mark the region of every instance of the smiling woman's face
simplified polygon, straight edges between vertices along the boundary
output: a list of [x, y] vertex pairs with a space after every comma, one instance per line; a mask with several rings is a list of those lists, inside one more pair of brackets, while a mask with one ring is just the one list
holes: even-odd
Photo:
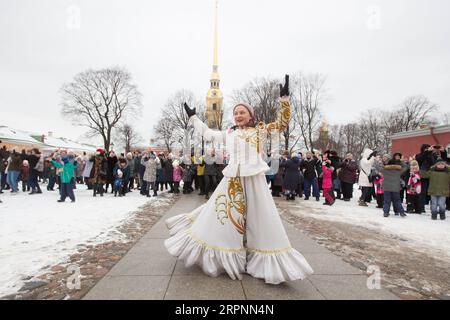
[[238, 105], [234, 110], [234, 117], [235, 125], [239, 127], [243, 127], [247, 125], [250, 121], [251, 120], [251, 116], [247, 108], [241, 105]]

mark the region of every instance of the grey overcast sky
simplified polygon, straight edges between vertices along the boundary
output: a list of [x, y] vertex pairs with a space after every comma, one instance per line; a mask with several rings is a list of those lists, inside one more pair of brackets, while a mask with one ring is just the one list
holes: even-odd
[[[220, 0], [219, 5], [219, 71], [226, 104], [230, 93], [258, 75], [281, 77], [287, 72], [323, 72], [328, 78], [327, 86], [332, 98], [323, 108], [329, 123], [342, 123], [356, 119], [363, 110], [376, 107], [387, 108], [399, 103], [406, 97], [413, 94], [424, 94], [444, 110], [450, 111], [450, 0], [441, 0]], [[20, 129], [43, 133], [53, 131], [55, 135], [78, 139], [86, 129], [74, 126], [60, 115], [60, 96], [58, 91], [63, 83], [72, 80], [75, 74], [86, 69], [120, 66], [128, 69], [143, 95], [144, 114], [136, 123], [136, 128], [147, 141], [167, 98], [178, 89], [191, 89], [198, 98], [204, 98], [208, 89], [212, 62], [214, 7], [214, 0], [70, 0], [0, 0], [0, 123]]]

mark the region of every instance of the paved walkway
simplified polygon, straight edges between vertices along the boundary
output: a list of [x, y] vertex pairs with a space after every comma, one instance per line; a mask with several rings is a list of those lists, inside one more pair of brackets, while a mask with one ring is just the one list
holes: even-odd
[[169, 235], [163, 220], [171, 216], [191, 210], [203, 203], [203, 197], [193, 196], [182, 196], [164, 216], [136, 244], [84, 298], [89, 300], [94, 299], [152, 299], [157, 300], [170, 299], [190, 299], [194, 300], [211, 299], [229, 300], [240, 299], [278, 299], [289, 300], [312, 299], [316, 300], [327, 299], [399, 299], [387, 290], [368, 290], [367, 285], [367, 276], [332, 253], [287, 223], [284, 224], [292, 245], [303, 254], [316, 272], [306, 279], [277, 285], [268, 285], [262, 280], [245, 275], [242, 281], [232, 280], [225, 274], [215, 278], [204, 275], [200, 268], [196, 267], [187, 268], [168, 253], [162, 243]]

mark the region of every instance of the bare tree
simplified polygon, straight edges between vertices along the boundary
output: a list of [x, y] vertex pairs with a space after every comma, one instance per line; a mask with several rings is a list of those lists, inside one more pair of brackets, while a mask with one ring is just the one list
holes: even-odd
[[171, 152], [171, 148], [172, 146], [176, 141], [174, 132], [174, 128], [173, 124], [169, 121], [168, 121], [163, 118], [161, 118], [155, 127], [156, 137], [158, 140], [162, 141], [168, 152]]
[[134, 127], [129, 124], [125, 123], [121, 125], [120, 125], [117, 130], [117, 136], [119, 141], [125, 146], [125, 150], [127, 153], [131, 151], [131, 149], [137, 145], [139, 143], [143, 141], [142, 137], [140, 135], [135, 129]]
[[246, 84], [243, 88], [233, 91], [231, 98], [234, 104], [242, 102], [249, 104], [254, 107], [256, 120], [268, 123], [275, 121], [279, 107], [279, 87], [278, 89], [279, 80], [268, 78], [255, 78], [254, 80]]
[[430, 117], [432, 113], [438, 110], [438, 105], [434, 103], [430, 102], [428, 98], [422, 95], [415, 95], [407, 98], [394, 110], [394, 114], [392, 117], [393, 124], [392, 129], [396, 132], [401, 132], [413, 130], [418, 128], [421, 124], [431, 121]]
[[441, 125], [450, 125], [450, 112], [443, 112], [445, 113], [441, 113], [438, 117], [439, 118], [435, 120], [436, 124]]
[[306, 148], [311, 150], [314, 148], [313, 141], [314, 135], [320, 127], [321, 117], [320, 107], [325, 103], [328, 98], [328, 94], [325, 85], [326, 81], [326, 77], [320, 74], [303, 75], [302, 73], [294, 75], [291, 88], [291, 95], [292, 113], [295, 118], [296, 123], [299, 124], [299, 128], [305, 144]]
[[122, 121], [128, 117], [132, 117], [140, 114], [142, 106], [141, 103], [141, 95], [138, 91], [136, 85], [131, 83], [131, 74], [124, 69], [116, 68], [110, 68], [98, 70], [89, 70], [77, 74], [72, 82], [63, 85], [61, 89], [62, 97], [62, 115], [72, 120], [73, 124], [89, 128], [88, 136], [100, 135], [102, 137], [105, 149], [109, 150], [111, 139], [112, 130]]
[[344, 156], [346, 151], [344, 127], [343, 125], [335, 124], [337, 125], [332, 125], [328, 128], [330, 129], [329, 134], [330, 146], [329, 148], [337, 152], [338, 155], [342, 157]]
[[173, 130], [173, 135], [172, 139], [177, 143], [184, 145], [193, 137], [193, 131], [189, 124], [189, 119], [184, 109], [184, 103], [186, 103], [192, 108], [196, 108], [196, 115], [203, 121], [205, 120], [204, 109], [202, 104], [194, 95], [191, 91], [182, 89], [176, 92], [167, 100], [162, 113], [162, 117], [163, 121], [170, 122]]

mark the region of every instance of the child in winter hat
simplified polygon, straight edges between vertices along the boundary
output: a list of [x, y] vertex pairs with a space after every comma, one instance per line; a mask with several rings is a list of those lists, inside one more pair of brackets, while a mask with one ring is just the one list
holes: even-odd
[[123, 174], [122, 170], [118, 169], [116, 178], [114, 182], [114, 196], [116, 197], [118, 193], [120, 198], [123, 194]]
[[406, 187], [407, 194], [406, 198], [407, 202], [407, 213], [412, 213], [421, 214], [421, 211], [419, 199], [422, 185], [421, 180], [420, 171], [418, 163], [415, 159], [410, 162], [410, 174], [408, 179], [407, 188]]

